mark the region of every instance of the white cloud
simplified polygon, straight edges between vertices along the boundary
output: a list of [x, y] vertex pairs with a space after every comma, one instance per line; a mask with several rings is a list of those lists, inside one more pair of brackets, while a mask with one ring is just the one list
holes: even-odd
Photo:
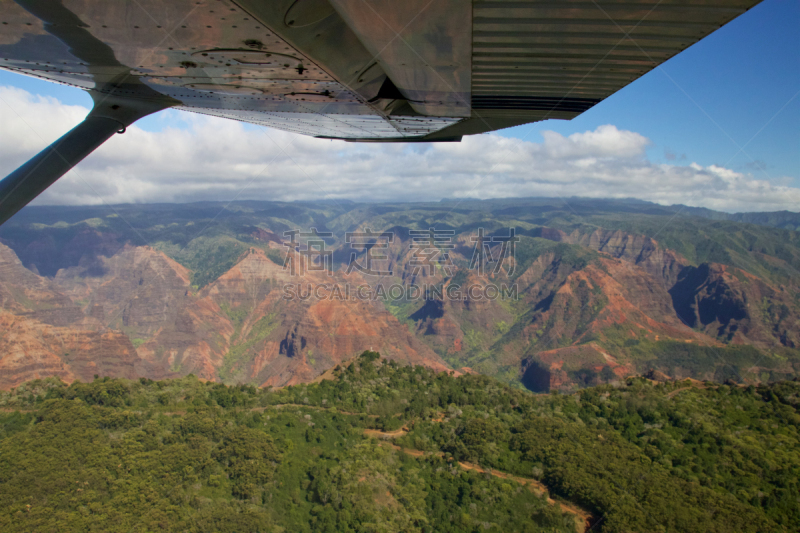
[[578, 158], [592, 156], [598, 157], [625, 158], [643, 155], [645, 149], [650, 143], [649, 139], [635, 132], [619, 130], [614, 125], [603, 125], [592, 131], [581, 133], [575, 133], [565, 138], [559, 134], [551, 131], [543, 132], [545, 153], [552, 158]]
[[[681, 203], [729, 211], [796, 210], [800, 202], [800, 189], [769, 182], [719, 166], [655, 164], [647, 160], [645, 150], [651, 141], [638, 133], [607, 125], [565, 137], [554, 132], [544, 132], [541, 144], [489, 134], [464, 138], [463, 142], [426, 145], [402, 144], [357, 144], [309, 138], [274, 130], [254, 130], [236, 122], [169, 110], [169, 118], [182, 125], [151, 133], [132, 125], [125, 134], [114, 137], [43, 194], [37, 204], [84, 204], [245, 199], [285, 200], [333, 198], [360, 200], [436, 200], [447, 197], [513, 197], [536, 196], [633, 197], [665, 204]], [[54, 99], [34, 96], [20, 89], [0, 87], [3, 124], [0, 134], [0, 174], [5, 175], [80, 121], [88, 110], [77, 106], [63, 106]]]

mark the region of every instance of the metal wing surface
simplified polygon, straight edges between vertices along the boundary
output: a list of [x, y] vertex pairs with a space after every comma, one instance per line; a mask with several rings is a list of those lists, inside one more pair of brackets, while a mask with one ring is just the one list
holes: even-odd
[[463, 136], [550, 118], [570, 120], [757, 4], [752, 0], [575, 1], [393, 0], [0, 0], [0, 68], [83, 88], [99, 95], [161, 101], [164, 105], [320, 137], [367, 141], [414, 141], [457, 140]]

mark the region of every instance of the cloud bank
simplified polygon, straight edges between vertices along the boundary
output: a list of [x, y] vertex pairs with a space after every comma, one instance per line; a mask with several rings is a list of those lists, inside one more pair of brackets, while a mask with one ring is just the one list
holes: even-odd
[[[726, 211], [753, 211], [796, 210], [800, 204], [800, 189], [763, 180], [719, 166], [653, 164], [644, 153], [650, 142], [645, 136], [608, 125], [566, 137], [551, 131], [542, 132], [543, 142], [538, 143], [490, 134], [464, 138], [461, 143], [423, 144], [359, 144], [309, 138], [275, 130], [248, 128], [237, 122], [170, 110], [166, 118], [182, 125], [153, 132], [131, 126], [126, 134], [115, 136], [37, 199], [38, 204], [73, 205], [244, 199], [285, 200], [350, 199], [360, 201], [434, 201], [442, 198], [555, 197], [637, 198], [664, 204], [684, 204]], [[0, 134], [0, 175], [5, 175], [81, 121], [89, 110], [78, 106], [66, 106], [51, 98], [36, 96], [18, 88], [0, 87], [0, 108], [3, 119]]]

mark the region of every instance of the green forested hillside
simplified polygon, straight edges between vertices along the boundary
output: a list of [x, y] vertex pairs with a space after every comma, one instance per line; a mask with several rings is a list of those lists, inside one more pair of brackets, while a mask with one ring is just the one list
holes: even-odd
[[[157, 531], [376, 532], [576, 531], [584, 529], [580, 508], [592, 515], [593, 531], [764, 531], [795, 531], [800, 521], [797, 481], [800, 477], [800, 384], [789, 381], [757, 388], [684, 382], [659, 384], [636, 378], [619, 387], [593, 387], [572, 395], [533, 395], [482, 376], [455, 377], [418, 367], [400, 367], [367, 352], [320, 383], [270, 390], [205, 383], [193, 377], [161, 382], [103, 379], [67, 386], [55, 380], [34, 381], [0, 395], [0, 531]], [[540, 495], [540, 481], [557, 502]]]

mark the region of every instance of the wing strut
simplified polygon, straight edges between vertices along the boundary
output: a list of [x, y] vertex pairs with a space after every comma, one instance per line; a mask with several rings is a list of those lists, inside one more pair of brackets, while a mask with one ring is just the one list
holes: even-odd
[[82, 122], [9, 175], [0, 182], [0, 225], [5, 222], [62, 176], [116, 133], [123, 133], [128, 126], [143, 117], [174, 105], [175, 101], [170, 99], [156, 100], [147, 100], [124, 98], [90, 91], [95, 104], [92, 110]]

